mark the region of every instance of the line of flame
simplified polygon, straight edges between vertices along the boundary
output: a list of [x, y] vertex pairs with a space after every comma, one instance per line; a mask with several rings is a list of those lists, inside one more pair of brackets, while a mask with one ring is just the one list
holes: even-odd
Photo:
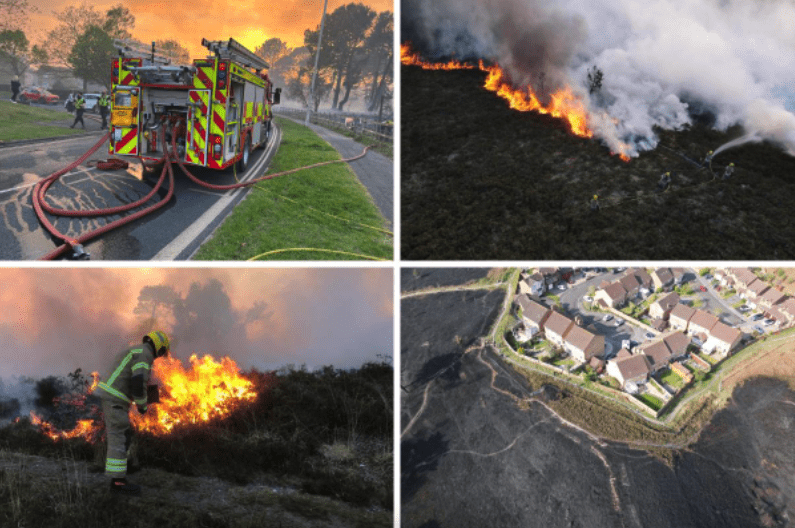
[[[497, 65], [487, 66], [481, 60], [477, 66], [456, 61], [452, 61], [445, 63], [433, 63], [423, 60], [419, 54], [413, 51], [410, 42], [401, 44], [401, 64], [418, 66], [424, 69], [433, 70], [478, 69], [488, 74], [484, 87], [508, 101], [510, 108], [523, 112], [534, 111], [566, 120], [569, 124], [571, 132], [580, 137], [593, 138], [593, 132], [588, 127], [588, 113], [582, 100], [577, 97], [569, 87], [557, 91], [550, 95], [551, 102], [545, 106], [540, 102], [530, 86], [523, 89], [514, 88], [506, 79], [505, 72]], [[621, 152], [622, 160], [625, 155]]]

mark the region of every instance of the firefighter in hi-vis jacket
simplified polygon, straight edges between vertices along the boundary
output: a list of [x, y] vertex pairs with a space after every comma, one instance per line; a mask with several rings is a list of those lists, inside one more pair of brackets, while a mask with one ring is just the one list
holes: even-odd
[[140, 486], [127, 482], [126, 477], [128, 452], [133, 433], [129, 418], [129, 406], [134, 403], [137, 407], [138, 412], [144, 414], [147, 410], [147, 385], [154, 360], [169, 353], [169, 339], [163, 331], [152, 331], [143, 338], [143, 344], [126, 349], [116, 356], [100, 382], [97, 394], [101, 397], [106, 426], [107, 452], [105, 474], [111, 478], [111, 491], [129, 494], [140, 494]]

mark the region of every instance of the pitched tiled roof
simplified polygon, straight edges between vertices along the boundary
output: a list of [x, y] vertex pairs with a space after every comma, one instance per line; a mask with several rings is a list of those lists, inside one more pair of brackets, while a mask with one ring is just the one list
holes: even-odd
[[706, 330], [710, 330], [718, 321], [717, 317], [709, 313], [699, 309], [696, 309], [694, 315], [690, 318], [690, 323], [694, 324], [706, 329]]
[[565, 336], [566, 331], [573, 323], [570, 319], [555, 311], [552, 311], [545, 324], [545, 328], [561, 336]]
[[747, 289], [753, 293], [757, 296], [761, 296], [770, 288], [768, 284], [763, 281], [756, 279], [747, 285]]
[[618, 281], [627, 292], [632, 292], [630, 291], [636, 290], [640, 287], [640, 283], [637, 278], [633, 275], [626, 275]]
[[663, 340], [666, 344], [673, 355], [678, 356], [683, 354], [686, 350], [688, 345], [690, 344], [690, 340], [682, 331], [672, 333], [665, 337]]
[[517, 296], [516, 301], [522, 309], [522, 316], [537, 324], [541, 324], [550, 309], [532, 300], [525, 294]]
[[689, 321], [694, 314], [696, 310], [690, 307], [683, 304], [678, 304], [671, 310], [671, 316], [675, 316], [684, 320]]
[[610, 284], [604, 288], [605, 293], [613, 300], [619, 299], [623, 299], [627, 292], [620, 282], [617, 281]]
[[670, 310], [679, 303], [680, 298], [679, 294], [675, 292], [672, 292], [657, 300], [655, 303], [659, 305], [665, 312]]
[[575, 325], [571, 329], [565, 338], [566, 342], [580, 350], [585, 350], [597, 336], [586, 330]]
[[643, 354], [637, 354], [617, 361], [616, 365], [621, 373], [622, 377], [626, 380], [627, 379], [634, 378], [642, 374], [649, 374], [650, 369], [647, 357]]
[[669, 268], [659, 268], [654, 271], [653, 275], [655, 275], [661, 283], [665, 284], [673, 280], [673, 276]]
[[773, 305], [779, 304], [787, 299], [787, 295], [780, 291], [772, 287], [763, 293], [762, 298], [763, 299]]
[[650, 363], [657, 368], [661, 365], [666, 364], [671, 357], [671, 352], [663, 341], [661, 340], [648, 345], [643, 349], [643, 353], [650, 359]]
[[738, 328], [733, 328], [721, 322], [717, 322], [710, 331], [711, 336], [725, 343], [730, 344], [734, 343], [736, 339], [741, 336], [741, 332]]

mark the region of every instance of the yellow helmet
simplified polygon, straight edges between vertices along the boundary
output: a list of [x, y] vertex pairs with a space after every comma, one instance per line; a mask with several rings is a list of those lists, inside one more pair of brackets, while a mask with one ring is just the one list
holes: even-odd
[[670, 172], [666, 172], [665, 174], [666, 176], [670, 176]]
[[734, 167], [735, 165], [733, 162], [729, 164], [730, 167]]
[[593, 195], [593, 199], [596, 200], [598, 199], [598, 195]]
[[163, 332], [158, 330], [149, 332], [144, 338], [144, 342], [151, 341], [156, 356], [159, 357], [165, 355], [169, 352], [169, 341], [168, 336]]

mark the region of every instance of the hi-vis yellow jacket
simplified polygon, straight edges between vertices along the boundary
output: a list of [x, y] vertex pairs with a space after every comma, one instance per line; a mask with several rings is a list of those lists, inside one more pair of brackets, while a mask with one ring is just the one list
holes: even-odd
[[133, 402], [141, 407], [147, 404], [147, 395], [146, 386], [150, 377], [151, 369], [154, 359], [154, 352], [150, 344], [143, 343], [127, 349], [118, 354], [114, 359], [108, 371], [100, 378], [104, 381], [99, 382], [99, 388], [106, 393], [126, 402]]

